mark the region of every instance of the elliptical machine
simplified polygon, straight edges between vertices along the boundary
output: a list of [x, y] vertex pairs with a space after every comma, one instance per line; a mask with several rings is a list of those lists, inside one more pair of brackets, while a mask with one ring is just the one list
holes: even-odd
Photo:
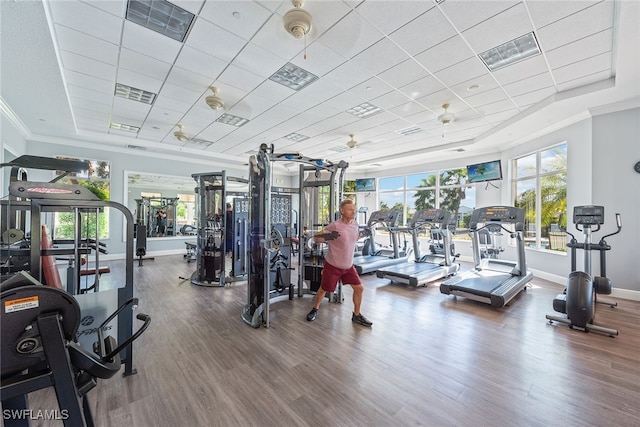
[[[617, 231], [603, 236], [597, 244], [592, 243], [592, 232], [600, 230], [600, 226], [604, 223], [604, 206], [574, 206], [573, 221], [577, 230], [582, 232], [584, 237], [583, 243], [578, 242], [574, 235], [567, 231], [571, 238], [567, 246], [571, 251], [571, 272], [568, 277], [567, 286], [563, 294], [557, 295], [553, 302], [553, 307], [556, 312], [567, 314], [566, 318], [553, 315], [545, 315], [551, 325], [555, 321], [566, 324], [572, 329], [576, 328], [588, 333], [591, 330], [606, 334], [612, 337], [619, 335], [617, 330], [592, 324], [595, 314], [595, 304], [600, 303], [613, 307], [617, 306], [617, 302], [609, 302], [597, 301], [597, 294], [611, 294], [611, 280], [606, 277], [606, 252], [612, 248], [606, 243], [605, 239], [620, 232], [622, 227], [620, 214], [616, 213]], [[600, 252], [600, 276], [591, 277], [591, 254], [594, 250]], [[584, 271], [576, 271], [576, 249], [584, 249]]]

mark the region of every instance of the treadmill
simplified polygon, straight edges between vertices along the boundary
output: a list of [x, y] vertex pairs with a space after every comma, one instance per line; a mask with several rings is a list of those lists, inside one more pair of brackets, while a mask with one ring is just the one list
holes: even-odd
[[[460, 267], [458, 263], [452, 262], [456, 257], [451, 239], [451, 234], [448, 227], [451, 217], [450, 212], [439, 209], [426, 209], [415, 212], [407, 231], [412, 235], [414, 252], [414, 261], [382, 268], [376, 271], [376, 276], [380, 278], [386, 278], [394, 282], [407, 284], [414, 287], [425, 286], [429, 282], [456, 274]], [[419, 233], [428, 227], [431, 234], [430, 254], [422, 255], [420, 250]]]
[[[365, 244], [364, 250], [368, 255], [354, 256], [354, 266], [359, 274], [366, 274], [388, 266], [407, 262], [408, 257], [400, 254], [397, 236], [397, 231], [394, 230], [398, 219], [400, 215], [400, 211], [390, 210], [376, 211], [371, 214], [366, 226], [362, 227], [365, 234], [369, 234], [369, 238]], [[391, 233], [392, 247], [392, 253], [389, 255], [383, 255], [381, 250], [376, 250], [374, 238], [376, 229], [382, 229], [387, 230]]]
[[[441, 283], [440, 288], [441, 293], [459, 296], [489, 304], [493, 307], [503, 307], [521, 291], [525, 289], [527, 283], [532, 279], [533, 274], [527, 271], [525, 256], [523, 232], [525, 217], [525, 210], [509, 206], [492, 206], [475, 209], [472, 213], [469, 230], [472, 236], [472, 243], [475, 267], [472, 271], [448, 279]], [[481, 258], [479, 236], [481, 230], [488, 228], [494, 228], [499, 227], [516, 239], [517, 251], [517, 261], [485, 258]], [[512, 223], [516, 227], [514, 232], [504, 227]]]

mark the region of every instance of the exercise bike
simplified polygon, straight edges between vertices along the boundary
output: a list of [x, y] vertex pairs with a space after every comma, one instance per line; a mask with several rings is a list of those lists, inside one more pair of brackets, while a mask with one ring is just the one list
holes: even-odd
[[[619, 233], [622, 227], [620, 214], [616, 213], [617, 231], [603, 236], [597, 244], [592, 243], [592, 232], [597, 232], [604, 223], [604, 206], [574, 206], [573, 221], [577, 230], [582, 232], [584, 237], [583, 242], [578, 242], [574, 235], [567, 231], [571, 238], [567, 245], [570, 249], [571, 263], [571, 272], [568, 277], [566, 290], [553, 300], [553, 309], [557, 312], [567, 314], [566, 318], [553, 315], [545, 315], [551, 325], [554, 321], [566, 324], [572, 329], [577, 329], [587, 332], [591, 330], [606, 334], [612, 337], [619, 335], [617, 330], [592, 324], [595, 314], [595, 304], [600, 303], [615, 307], [618, 303], [597, 301], [597, 294], [611, 294], [611, 280], [606, 277], [606, 252], [612, 248], [604, 239]], [[600, 276], [592, 277], [591, 272], [591, 251], [600, 251]], [[584, 271], [576, 271], [576, 249], [584, 250]]]

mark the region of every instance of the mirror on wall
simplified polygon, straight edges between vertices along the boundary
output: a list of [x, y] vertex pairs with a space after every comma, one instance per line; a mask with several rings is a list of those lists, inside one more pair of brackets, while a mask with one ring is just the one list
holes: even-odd
[[125, 171], [125, 183], [126, 205], [133, 214], [136, 226], [136, 236], [140, 224], [145, 224], [147, 238], [179, 238], [195, 235], [197, 220], [196, 196], [195, 192], [196, 182], [191, 176], [183, 177], [149, 173]]

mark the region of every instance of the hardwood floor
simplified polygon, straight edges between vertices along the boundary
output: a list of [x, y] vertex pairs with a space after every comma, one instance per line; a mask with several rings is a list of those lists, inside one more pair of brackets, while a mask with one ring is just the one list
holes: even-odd
[[[441, 294], [437, 285], [414, 289], [366, 274], [363, 313], [375, 323], [371, 329], [351, 323], [351, 288], [346, 288], [344, 304], [323, 303], [315, 323], [304, 319], [313, 302], [309, 296], [271, 305], [271, 328], [253, 329], [241, 320], [240, 313], [246, 299], [246, 281], [221, 288], [198, 287], [178, 278], [189, 276], [196, 266], [185, 262], [182, 256], [165, 256], [135, 267], [136, 294], [140, 299], [140, 311], [152, 315], [152, 325], [135, 344], [136, 375], [103, 380], [89, 393], [96, 426], [491, 426], [639, 426], [640, 415], [640, 302], [618, 299], [618, 308], [599, 306], [595, 323], [620, 330], [618, 338], [570, 330], [566, 325], [548, 324], [544, 314], [552, 314], [552, 299], [563, 287], [534, 278], [531, 286], [503, 308], [497, 310], [485, 304]], [[29, 395], [32, 409], [50, 409], [58, 407], [51, 388]], [[33, 426], [51, 426], [63, 423], [34, 421]]]

